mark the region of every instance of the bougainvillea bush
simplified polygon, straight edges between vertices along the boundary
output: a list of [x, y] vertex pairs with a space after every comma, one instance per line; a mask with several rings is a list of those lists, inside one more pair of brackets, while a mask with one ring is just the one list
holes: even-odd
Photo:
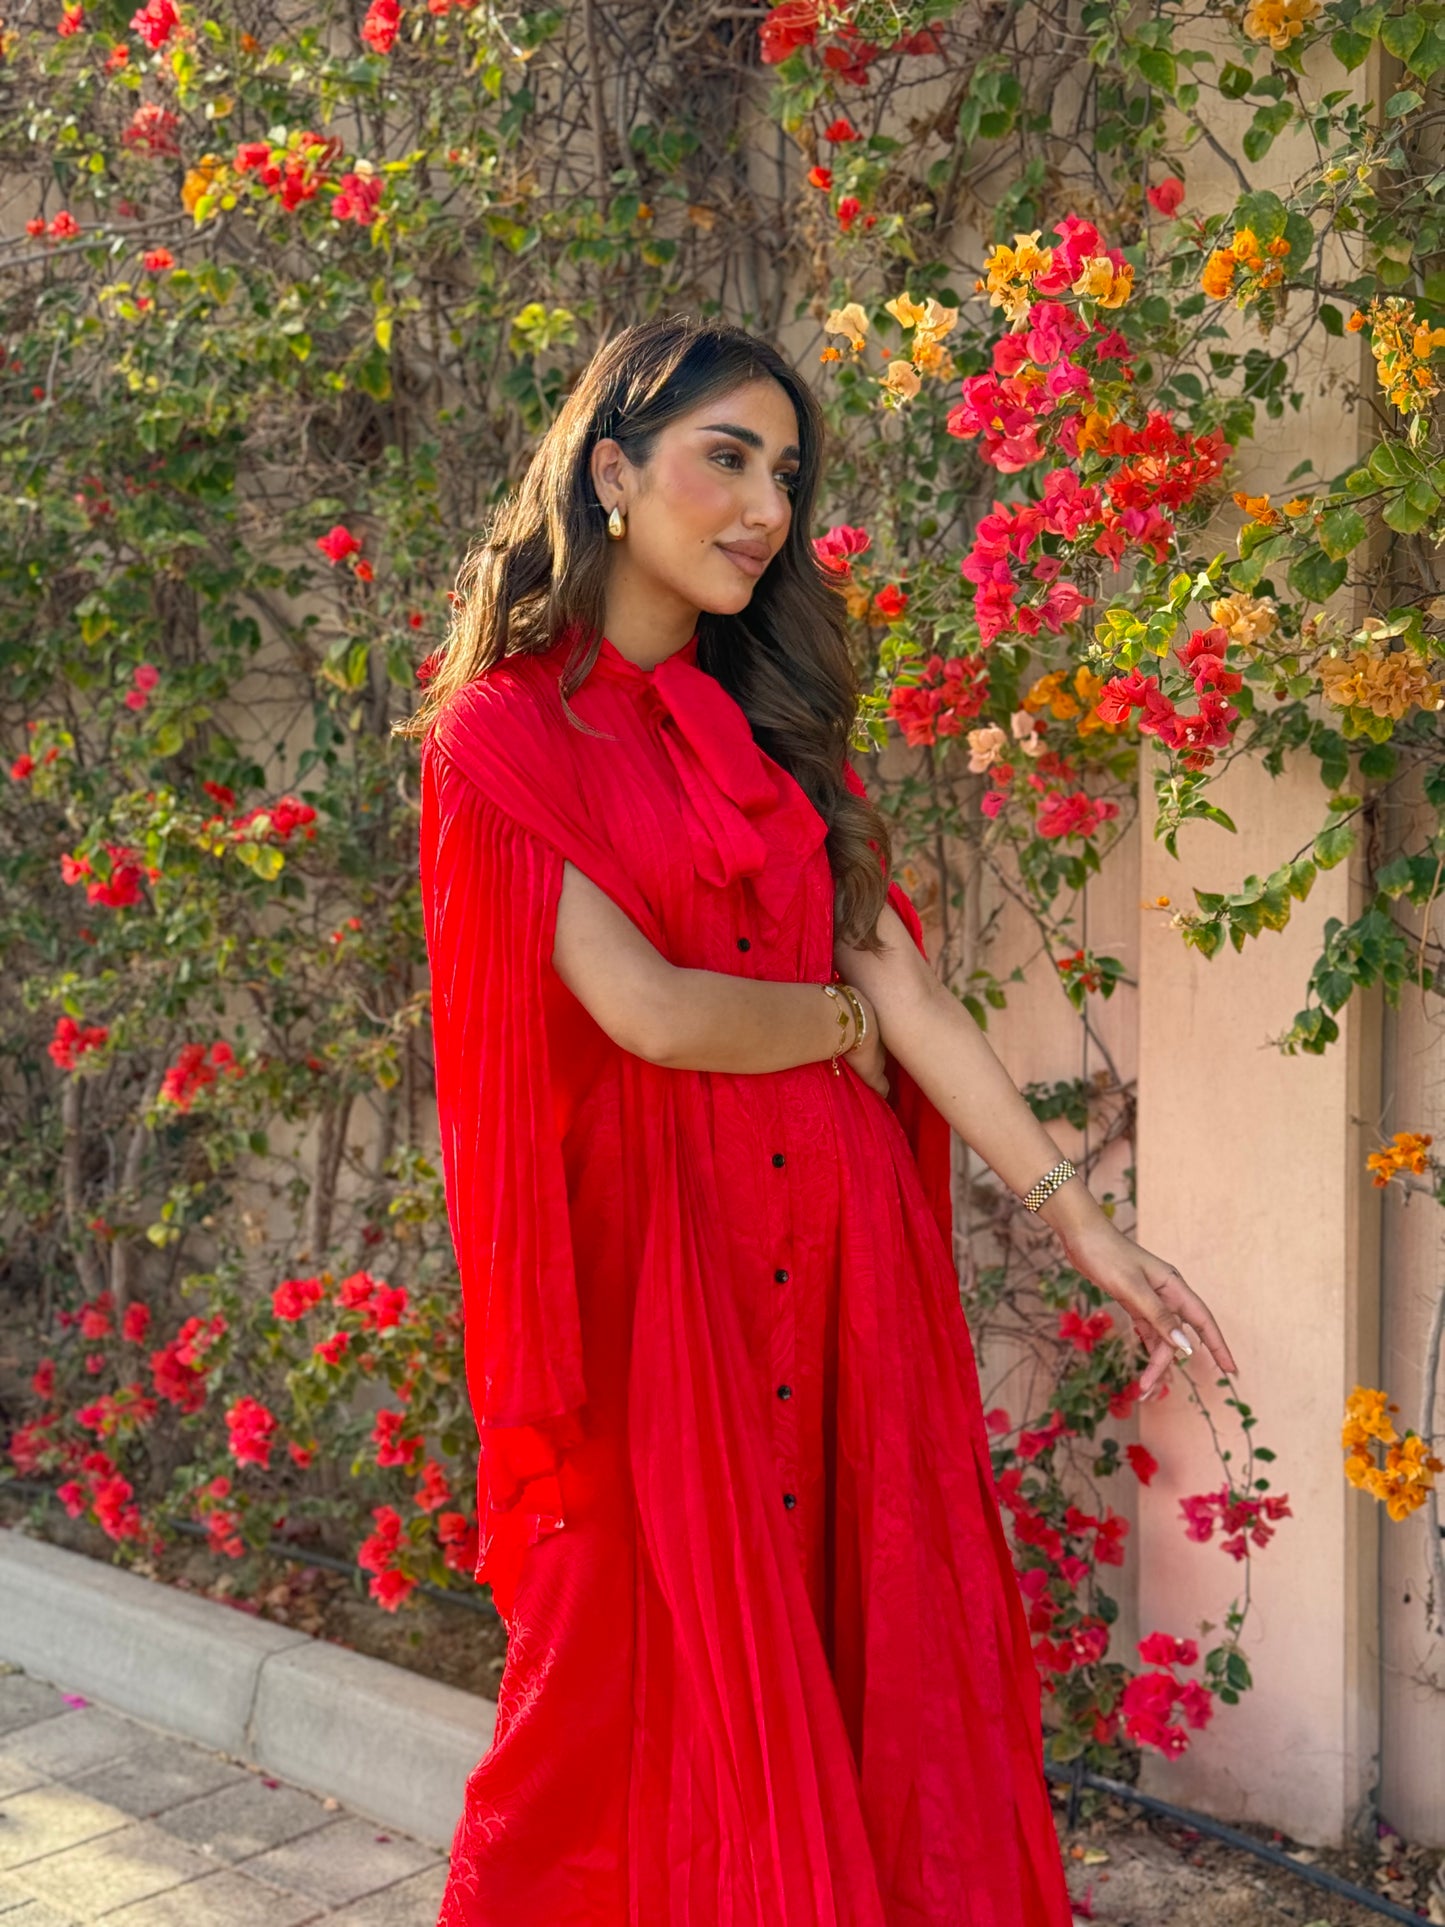
[[[380, 1605], [401, 1609], [420, 1582], [468, 1586], [477, 1544], [453, 1272], [431, 1135], [426, 986], [415, 877], [415, 750], [391, 737], [445, 628], [458, 559], [596, 343], [617, 323], [675, 307], [725, 315], [779, 336], [814, 369], [836, 440], [818, 561], [845, 600], [868, 693], [856, 748], [901, 741], [909, 772], [877, 787], [914, 876], [942, 845], [967, 843], [1038, 922], [1050, 981], [1086, 1024], [1124, 968], [1076, 940], [1074, 903], [1135, 816], [1140, 739], [1157, 744], [1158, 832], [1222, 813], [1209, 788], [1234, 757], [1317, 759], [1321, 833], [1268, 875], [1163, 911], [1206, 954], [1285, 923], [1322, 869], [1369, 848], [1371, 900], [1354, 925], [1331, 924], [1287, 1048], [1325, 1050], [1357, 985], [1437, 987], [1439, 951], [1400, 922], [1401, 899], [1428, 915], [1441, 878], [1440, 612], [1430, 571], [1445, 495], [1436, 406], [1445, 276], [1427, 147], [1445, 41], [1431, 7], [1259, 0], [1210, 29], [1185, 7], [1089, 4], [1063, 40], [1049, 11], [789, 0], [751, 16], [711, 2], [668, 12], [382, 0], [326, 18], [195, 0], [50, 0], [0, 26], [0, 134], [12, 200], [0, 256], [0, 723], [10, 775], [0, 794], [0, 1216], [12, 1352], [3, 1386], [11, 1468], [134, 1553], [188, 1522], [242, 1564], [269, 1540], [353, 1555]], [[1106, 1481], [1153, 1477], [1150, 1453], [1109, 1436], [1138, 1393], [1131, 1348], [1087, 1279], [1006, 1246], [967, 1281], [975, 1332], [1023, 1334], [1053, 1363], [1035, 1410], [990, 1409], [996, 1469], [1050, 1699], [1050, 1750], [1119, 1772], [1141, 1745], [1169, 1754], [1251, 1682], [1242, 1640], [1252, 1562], [1290, 1511], [1236, 1396], [1241, 1450], [1200, 1434], [1218, 1468], [1181, 1506], [1180, 1530], [1238, 1565], [1243, 1587], [1214, 1646], [1156, 1627], [1131, 1655], [1110, 1646], [1128, 1530]], [[1302, 468], [1278, 503], [1236, 486], [1254, 440], [1296, 407], [1305, 338], [1363, 342], [1352, 397], [1375, 427], [1369, 458], [1338, 477]], [[1391, 1442], [1384, 1393], [1361, 1387], [1346, 1420], [1354, 1481], [1407, 1513], [1434, 1491], [1425, 1444], [1366, 1476], [1367, 1441]], [[960, 966], [958, 886], [935, 875], [944, 974], [981, 1023], [1014, 992], [981, 962]], [[1065, 1079], [1027, 1093], [1042, 1118], [1131, 1117], [1127, 1086]], [[1189, 165], [1204, 144], [1226, 157], [1238, 194], [1196, 197]], [[1406, 792], [1423, 801], [1405, 844], [1378, 852], [1371, 825]]]

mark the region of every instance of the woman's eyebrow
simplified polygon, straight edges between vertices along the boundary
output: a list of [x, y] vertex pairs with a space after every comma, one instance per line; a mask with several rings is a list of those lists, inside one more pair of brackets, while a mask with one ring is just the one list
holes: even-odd
[[[729, 434], [753, 449], [761, 450], [764, 446], [763, 438], [752, 430], [735, 424], [715, 423], [700, 428], [698, 432], [721, 432]], [[799, 461], [801, 454], [800, 447], [791, 443], [780, 451], [780, 459]]]

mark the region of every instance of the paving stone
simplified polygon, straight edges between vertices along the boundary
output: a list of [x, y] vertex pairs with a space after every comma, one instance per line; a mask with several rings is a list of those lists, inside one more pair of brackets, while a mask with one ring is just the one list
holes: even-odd
[[0, 1800], [33, 1787], [47, 1784], [48, 1776], [37, 1767], [13, 1758], [0, 1747]]
[[[277, 1890], [236, 1871], [225, 1870], [105, 1915], [102, 1927], [305, 1927], [310, 1922], [331, 1924], [314, 1899]], [[8, 1917], [0, 1913], [0, 1922], [9, 1927]], [[424, 1927], [434, 1927], [434, 1916]]]
[[46, 1903], [35, 1900], [25, 1900], [16, 1909], [0, 1914], [5, 1927], [79, 1927], [73, 1916], [56, 1911]]
[[59, 1690], [18, 1671], [0, 1675], [0, 1734], [67, 1711]]
[[67, 1778], [105, 1761], [117, 1758], [134, 1747], [144, 1731], [131, 1722], [94, 1707], [77, 1710], [63, 1710], [59, 1715], [7, 1733], [5, 1744], [7, 1755], [40, 1768], [48, 1776], [56, 1779]]
[[434, 1927], [444, 1887], [447, 1869], [444, 1863], [411, 1877], [325, 1917], [325, 1927]]
[[330, 1823], [331, 1817], [319, 1798], [282, 1784], [268, 1788], [260, 1778], [249, 1774], [242, 1781], [159, 1814], [156, 1823], [187, 1842], [213, 1854], [218, 1860], [231, 1863], [250, 1858]]
[[55, 1853], [131, 1823], [129, 1817], [119, 1810], [65, 1785], [46, 1785], [7, 1797], [0, 1809], [0, 1868], [14, 1869], [45, 1854]]
[[209, 1859], [151, 1823], [136, 1823], [29, 1864], [16, 1875], [17, 1882], [41, 1902], [88, 1921], [119, 1906], [139, 1901], [200, 1878], [213, 1870]]
[[[107, 1801], [137, 1818], [148, 1818], [188, 1800], [253, 1778], [244, 1768], [185, 1741], [147, 1734], [124, 1756], [70, 1777], [70, 1784]], [[3, 1772], [4, 1756], [0, 1754], [0, 1776]]]
[[245, 1862], [245, 1872], [313, 1897], [334, 1907], [350, 1903], [430, 1866], [442, 1863], [434, 1850], [358, 1817], [350, 1816]]

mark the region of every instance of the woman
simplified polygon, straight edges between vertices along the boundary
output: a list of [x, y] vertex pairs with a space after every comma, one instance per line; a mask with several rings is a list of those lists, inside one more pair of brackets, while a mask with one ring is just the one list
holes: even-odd
[[947, 1147], [951, 1125], [1021, 1194], [1052, 1171], [1043, 1210], [1076, 1266], [1120, 1302], [1151, 1355], [1141, 1383], [1152, 1392], [1191, 1324], [1225, 1371], [1234, 1365], [1207, 1307], [1174, 1270], [1115, 1231], [923, 955], [917, 914], [887, 873], [888, 829], [846, 761], [857, 690], [836, 598], [810, 547], [823, 429], [812, 392], [769, 345], [741, 330], [669, 318], [626, 330], [598, 351], [461, 574], [448, 647], [412, 729], [424, 735], [422, 857], [446, 1191], [465, 1300], [468, 1385], [480, 1431], [478, 1578], [488, 1581], [510, 1632], [493, 1743], [468, 1782], [439, 1927], [1066, 1927], [1071, 1915], [1042, 1767], [1038, 1676], [994, 1493], [975, 1364], [951, 1258]]

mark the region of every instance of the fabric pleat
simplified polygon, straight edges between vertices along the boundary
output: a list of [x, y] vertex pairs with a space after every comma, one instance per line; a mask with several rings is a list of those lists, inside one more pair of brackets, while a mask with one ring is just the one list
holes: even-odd
[[[438, 1927], [1066, 1927], [1071, 1915], [1041, 1758], [1040, 1685], [995, 1494], [974, 1355], [952, 1265], [947, 1125], [901, 1066], [890, 1061], [891, 1100], [823, 1061], [764, 1076], [667, 1070], [618, 1050], [559, 981], [550, 961], [565, 862], [590, 875], [673, 964], [795, 983], [833, 979], [832, 882], [819, 817], [792, 778], [757, 747], [741, 711], [699, 659], [697, 640], [649, 673], [605, 643], [566, 716], [557, 686], [566, 649], [505, 661], [454, 699], [425, 744], [423, 862], [445, 1180], [465, 1308], [468, 1382], [479, 1431], [479, 1565], [510, 1630], [494, 1743], [469, 1780]], [[918, 915], [895, 881], [889, 895], [921, 948]]]

